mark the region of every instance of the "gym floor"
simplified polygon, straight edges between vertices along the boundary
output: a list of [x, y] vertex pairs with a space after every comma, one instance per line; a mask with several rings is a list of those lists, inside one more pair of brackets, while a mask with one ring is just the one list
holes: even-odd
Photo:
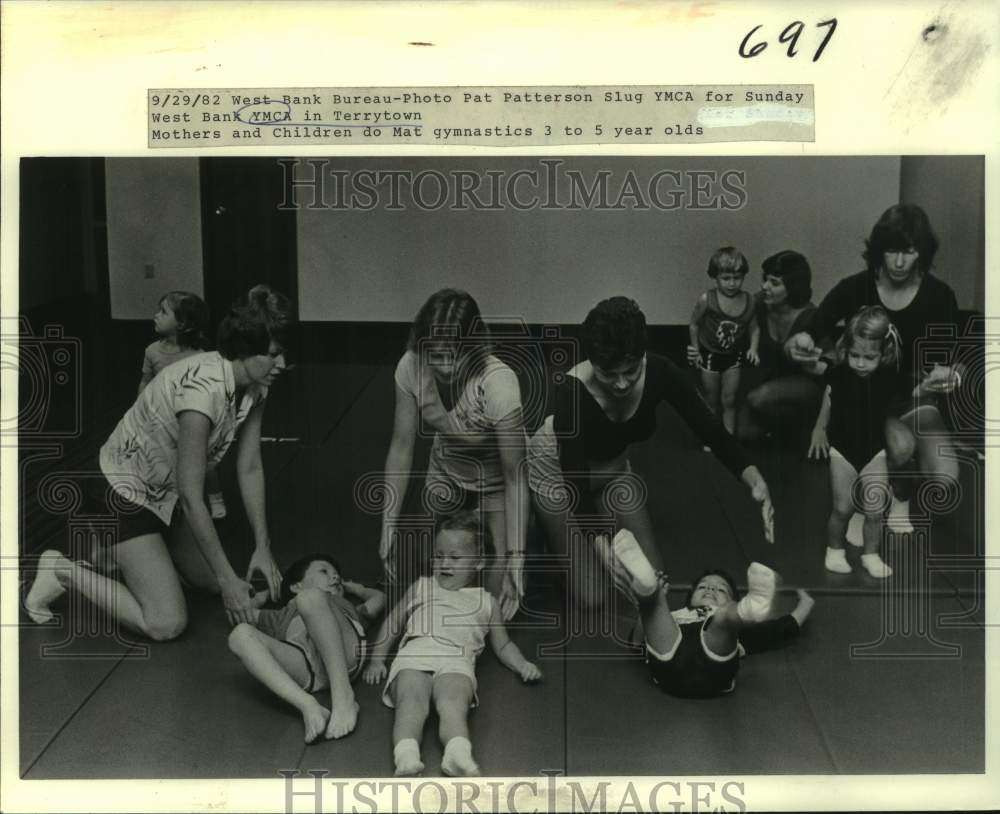
[[[852, 550], [853, 575], [834, 575], [823, 571], [824, 527], [829, 505], [826, 466], [805, 460], [800, 440], [783, 439], [751, 448], [772, 490], [776, 509], [776, 541], [769, 553], [781, 572], [785, 589], [807, 588], [817, 603], [801, 637], [784, 650], [750, 656], [743, 663], [733, 695], [699, 702], [666, 697], [650, 682], [637, 650], [602, 633], [600, 624], [566, 623], [564, 587], [552, 574], [533, 574], [524, 609], [510, 626], [512, 637], [545, 674], [541, 684], [526, 687], [487, 651], [478, 665], [480, 707], [471, 714], [472, 741], [484, 775], [527, 776], [550, 770], [575, 775], [979, 773], [985, 769], [984, 611], [981, 584], [983, 468], [974, 452], [960, 452], [962, 499], [930, 519], [915, 518], [916, 533], [888, 539], [884, 555], [898, 573], [881, 583], [863, 574]], [[392, 776], [391, 711], [380, 703], [381, 687], [356, 686], [361, 713], [357, 730], [343, 740], [304, 745], [300, 716], [257, 685], [226, 648], [227, 625], [218, 598], [190, 595], [190, 628], [175, 642], [154, 645], [117, 638], [84, 607], [58, 604], [59, 622], [49, 627], [22, 626], [20, 633], [20, 765], [23, 778], [274, 778], [280, 769], [322, 769], [341, 777]], [[358, 509], [354, 486], [361, 475], [380, 470], [387, 449], [393, 408], [392, 361], [298, 366], [293, 388], [273, 395], [302, 420], [273, 431], [298, 440], [264, 444], [270, 527], [280, 565], [317, 548], [335, 554], [350, 577], [369, 584], [378, 579], [378, 516]], [[666, 408], [661, 408], [657, 436], [634, 450], [633, 463], [649, 484], [649, 507], [671, 583], [671, 606], [679, 607], [687, 585], [706, 567], [725, 567], [740, 579], [763, 545], [758, 511], [737, 483]], [[238, 571], [250, 553], [231, 473], [223, 469], [230, 515], [219, 527]], [[423, 743], [427, 775], [436, 774], [441, 759], [432, 717]], [[27, 538], [21, 550], [30, 557], [53, 540]], [[793, 604], [790, 589], [779, 597], [781, 608]]]

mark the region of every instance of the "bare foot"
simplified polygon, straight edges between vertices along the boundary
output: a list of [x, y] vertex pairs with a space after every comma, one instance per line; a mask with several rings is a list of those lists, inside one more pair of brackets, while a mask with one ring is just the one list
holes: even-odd
[[59, 552], [54, 550], [46, 550], [39, 558], [36, 576], [24, 604], [29, 617], [37, 624], [44, 624], [55, 618], [48, 606], [65, 592], [61, 580], [72, 567], [71, 562]]
[[305, 732], [304, 739], [306, 743], [311, 743], [315, 740], [323, 733], [328, 721], [330, 717], [330, 711], [313, 698], [312, 703], [302, 710], [302, 714]]
[[349, 704], [335, 704], [326, 727], [325, 739], [334, 739], [343, 737], [353, 731], [356, 726], [359, 710], [358, 702], [352, 700]]

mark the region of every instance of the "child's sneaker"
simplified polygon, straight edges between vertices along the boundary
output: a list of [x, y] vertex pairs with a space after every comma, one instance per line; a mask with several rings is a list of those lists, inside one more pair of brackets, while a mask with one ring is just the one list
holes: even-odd
[[878, 553], [861, 554], [861, 561], [866, 570], [872, 578], [882, 579], [891, 576], [893, 572], [891, 568], [883, 561]]
[[740, 617], [744, 622], [757, 622], [764, 621], [769, 614], [776, 589], [776, 575], [773, 570], [757, 562], [752, 562], [747, 571], [748, 589], [746, 595], [737, 603], [737, 610]]
[[847, 542], [856, 547], [863, 547], [863, 537], [864, 515], [856, 511], [850, 519], [845, 536]]
[[210, 509], [211, 518], [216, 520], [225, 518], [227, 515], [227, 509], [222, 492], [217, 492], [208, 494], [208, 505]]
[[843, 548], [837, 549], [827, 547], [825, 557], [824, 566], [826, 570], [836, 573], [845, 574], [851, 573], [852, 569], [846, 558], [846, 554]]

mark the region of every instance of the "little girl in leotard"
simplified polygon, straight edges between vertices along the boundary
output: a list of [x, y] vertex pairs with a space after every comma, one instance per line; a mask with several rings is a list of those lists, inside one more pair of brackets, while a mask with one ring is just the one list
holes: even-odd
[[[311, 742], [322, 734], [328, 739], [342, 737], [353, 731], [359, 710], [350, 684], [362, 671], [366, 646], [366, 626], [380, 616], [385, 606], [385, 596], [381, 591], [342, 579], [340, 568], [330, 556], [316, 553], [302, 558], [291, 565], [283, 576], [281, 601], [283, 608], [276, 610], [256, 610], [254, 624], [240, 623], [230, 633], [229, 646], [252, 674], [277, 695], [299, 709], [303, 718], [306, 743]], [[331, 705], [329, 710], [311, 694], [329, 687]], [[265, 592], [257, 595], [263, 601], [268, 597]]]
[[[885, 422], [899, 398], [900, 376], [897, 366], [899, 337], [885, 310], [879, 306], [865, 306], [850, 318], [836, 347], [835, 363], [828, 367], [824, 375], [826, 385], [822, 404], [813, 430], [808, 457], [829, 458], [833, 507], [827, 525], [826, 570], [837, 573], [849, 573], [853, 570], [846, 558], [844, 543], [848, 523], [855, 509], [864, 515], [862, 565], [873, 578], [891, 577], [892, 569], [879, 557], [884, 516], [891, 500], [885, 450]], [[856, 493], [861, 497], [857, 508], [852, 495]]]
[[710, 259], [706, 273], [715, 281], [715, 287], [702, 294], [697, 301], [689, 325], [688, 362], [700, 368], [702, 385], [706, 400], [717, 415], [720, 411], [724, 426], [730, 433], [734, 433], [736, 413], [736, 395], [740, 380], [740, 368], [747, 362], [755, 366], [759, 363], [758, 350], [761, 329], [754, 316], [754, 297], [741, 289], [750, 266], [744, 256], [733, 247], [725, 247], [715, 252]]
[[420, 758], [420, 742], [432, 699], [439, 718], [439, 734], [444, 747], [441, 771], [450, 776], [478, 776], [480, 771], [472, 756], [467, 719], [469, 707], [477, 705], [475, 663], [487, 635], [496, 658], [526, 683], [540, 679], [540, 669], [526, 660], [517, 646], [507, 636], [498, 602], [484, 588], [475, 585], [483, 568], [489, 530], [479, 513], [464, 510], [441, 521], [434, 544], [433, 576], [419, 578], [386, 618], [364, 674], [365, 681], [373, 685], [386, 676], [385, 662], [392, 646], [402, 633], [404, 638], [389, 673], [382, 701], [396, 710], [393, 731], [395, 775], [412, 777], [425, 768]]
[[[209, 315], [207, 306], [201, 298], [191, 292], [177, 290], [166, 293], [160, 300], [158, 309], [153, 319], [155, 332], [159, 338], [145, 348], [141, 377], [138, 389], [139, 394], [164, 367], [207, 349], [206, 333], [208, 329]], [[218, 476], [213, 466], [206, 471], [205, 482], [208, 505], [213, 519], [225, 518], [227, 512]]]

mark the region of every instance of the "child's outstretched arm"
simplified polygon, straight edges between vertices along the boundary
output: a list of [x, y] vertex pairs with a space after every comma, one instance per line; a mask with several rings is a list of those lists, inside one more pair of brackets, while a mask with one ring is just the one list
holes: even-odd
[[697, 363], [699, 359], [699, 344], [698, 339], [701, 321], [707, 308], [707, 293], [702, 293], [696, 302], [689, 324], [689, 344], [687, 350], [687, 360], [689, 364], [693, 365]]
[[542, 674], [538, 667], [525, 659], [517, 645], [510, 639], [503, 622], [502, 615], [497, 604], [494, 602], [490, 623], [490, 644], [495, 655], [507, 668], [519, 675], [524, 683], [541, 680]]
[[405, 594], [386, 616], [380, 628], [367, 665], [363, 673], [364, 681], [369, 684], [376, 684], [385, 678], [387, 672], [386, 661], [393, 646], [402, 634], [405, 623], [406, 612], [418, 583], [414, 583]]
[[831, 389], [828, 384], [825, 388], [821, 407], [812, 432], [807, 458], [814, 458], [818, 459], [828, 457], [830, 446], [826, 430], [829, 422], [831, 407]]
[[361, 604], [356, 608], [363, 622], [371, 623], [380, 617], [385, 610], [386, 602], [386, 594], [380, 590], [368, 587], [356, 582], [344, 580], [343, 585], [345, 594], [356, 597], [361, 600]]

